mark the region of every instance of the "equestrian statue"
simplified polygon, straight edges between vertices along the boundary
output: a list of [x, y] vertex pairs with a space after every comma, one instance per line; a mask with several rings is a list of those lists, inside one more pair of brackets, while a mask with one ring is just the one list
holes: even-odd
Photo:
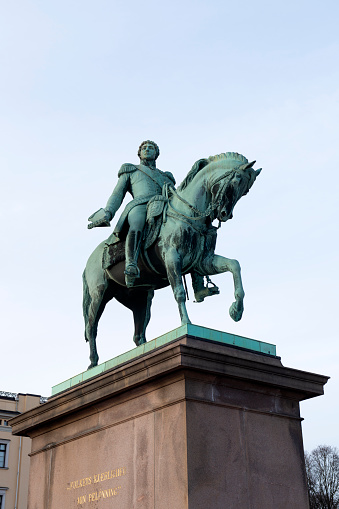
[[[202, 302], [206, 297], [218, 294], [220, 290], [210, 281], [209, 276], [229, 271], [233, 274], [235, 300], [228, 311], [235, 322], [242, 318], [244, 293], [238, 261], [214, 254], [218, 229], [220, 225], [233, 217], [233, 209], [238, 200], [248, 192], [261, 170], [253, 170], [254, 161], [250, 163], [243, 155], [233, 152], [224, 153], [197, 161], [176, 190], [174, 176], [169, 172], [163, 172], [156, 167], [156, 160], [159, 155], [159, 147], [153, 141], [147, 140], [140, 145], [138, 152], [140, 164], [122, 164], [118, 174], [118, 182], [106, 205], [90, 216], [88, 228], [110, 226], [110, 222], [121, 205], [127, 191], [132, 195], [133, 200], [128, 203], [121, 215], [111, 235], [94, 250], [87, 263], [83, 276], [83, 310], [85, 322], [85, 338], [90, 347], [90, 368], [98, 364], [96, 341], [98, 323], [107, 303], [114, 298], [133, 311], [135, 329], [133, 340], [137, 346], [146, 342], [145, 331], [150, 319], [150, 309], [155, 290], [171, 285], [178, 306], [182, 324], [190, 323], [186, 307], [185, 275], [190, 273], [196, 302]], [[212, 225], [215, 218], [220, 222], [218, 228]]]

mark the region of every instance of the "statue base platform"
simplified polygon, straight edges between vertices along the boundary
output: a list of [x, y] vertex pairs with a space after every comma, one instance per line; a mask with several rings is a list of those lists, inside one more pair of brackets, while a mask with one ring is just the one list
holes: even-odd
[[[322, 394], [327, 377], [284, 367], [275, 355], [274, 346], [192, 325], [171, 332], [153, 347], [144, 345], [143, 353], [127, 358], [104, 370], [99, 367], [87, 371], [87, 380], [81, 374], [54, 388], [54, 395], [44, 404], [12, 419], [13, 434], [32, 437], [32, 445], [28, 509], [92, 508], [143, 509], [309, 509], [305, 473], [299, 401]], [[246, 346], [235, 346], [236, 338]]]

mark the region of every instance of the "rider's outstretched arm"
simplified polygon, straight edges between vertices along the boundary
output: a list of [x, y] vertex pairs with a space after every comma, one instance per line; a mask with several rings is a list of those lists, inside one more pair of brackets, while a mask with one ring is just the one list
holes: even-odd
[[129, 176], [126, 172], [119, 177], [118, 182], [109, 198], [105, 207], [105, 210], [110, 216], [109, 220], [111, 220], [121, 205], [124, 198], [129, 187]]

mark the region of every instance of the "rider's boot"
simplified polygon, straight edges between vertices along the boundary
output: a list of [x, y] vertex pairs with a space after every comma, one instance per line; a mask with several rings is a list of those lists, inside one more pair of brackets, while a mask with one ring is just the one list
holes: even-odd
[[[207, 282], [207, 286], [204, 286], [204, 277], [194, 271], [191, 272], [192, 284], [193, 288], [195, 297], [195, 302], [199, 303], [204, 301], [205, 297], [216, 295], [220, 293], [219, 288], [210, 280], [208, 276], [206, 276]], [[210, 284], [213, 286], [208, 286]]]
[[125, 265], [125, 280], [127, 288], [133, 287], [135, 283], [135, 279], [140, 277], [140, 271], [137, 265], [137, 262], [140, 248], [141, 238], [142, 231], [130, 230], [127, 235], [125, 249], [125, 256], [126, 260]]

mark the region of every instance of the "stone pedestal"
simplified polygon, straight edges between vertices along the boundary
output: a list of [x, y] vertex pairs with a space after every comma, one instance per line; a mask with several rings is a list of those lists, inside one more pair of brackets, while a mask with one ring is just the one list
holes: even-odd
[[322, 394], [327, 377], [283, 367], [278, 357], [200, 339], [187, 334], [78, 384], [50, 398], [48, 402], [11, 420], [14, 434], [32, 437], [32, 447], [28, 509], [115, 509], [308, 509], [299, 401]]

